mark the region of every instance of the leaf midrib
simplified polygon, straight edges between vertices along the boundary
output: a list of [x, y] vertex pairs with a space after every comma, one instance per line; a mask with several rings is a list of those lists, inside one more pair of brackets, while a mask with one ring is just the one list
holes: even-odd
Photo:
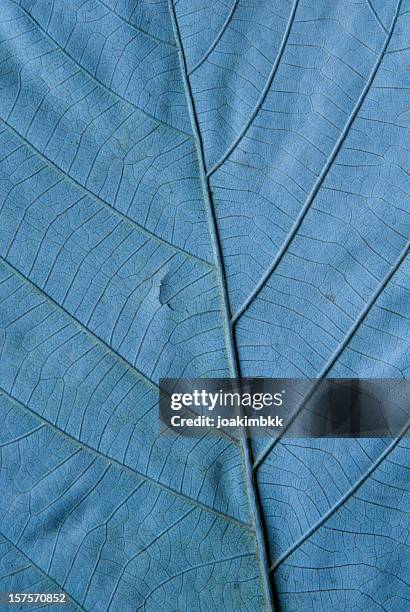
[[[206, 170], [205, 158], [200, 128], [188, 74], [188, 70], [173, 1], [169, 0], [169, 8], [180, 60], [181, 71], [191, 123], [197, 150], [198, 166], [209, 230], [212, 250], [214, 256], [215, 266], [221, 294], [221, 315], [224, 329], [229, 369], [232, 378], [239, 378], [240, 370], [233, 330], [230, 320], [230, 311], [225, 271], [213, 199]], [[241, 438], [244, 470], [244, 479], [248, 495], [249, 508], [253, 523], [259, 564], [261, 585], [267, 609], [274, 611], [272, 587], [269, 574], [268, 545], [265, 533], [256, 484], [252, 468], [252, 453], [249, 439], [247, 437], [246, 431], [242, 430]]]

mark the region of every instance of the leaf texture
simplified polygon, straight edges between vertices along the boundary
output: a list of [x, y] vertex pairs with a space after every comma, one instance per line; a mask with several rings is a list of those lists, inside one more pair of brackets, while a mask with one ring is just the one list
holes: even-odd
[[406, 429], [397, 439], [297, 440], [286, 438], [235, 439], [221, 433], [194, 438], [160, 436], [158, 420], [158, 385], [160, 377], [410, 377], [409, 175], [410, 7], [409, 0], [259, 0], [173, 0], [2, 0], [0, 11], [0, 405], [1, 420], [0, 591], [67, 591], [70, 610], [362, 610], [407, 611], [410, 600], [409, 569], [410, 455]]

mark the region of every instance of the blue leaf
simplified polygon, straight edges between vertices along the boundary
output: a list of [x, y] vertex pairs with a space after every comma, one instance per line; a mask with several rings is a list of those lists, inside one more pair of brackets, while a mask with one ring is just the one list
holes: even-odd
[[400, 611], [409, 608], [409, 461], [407, 429], [397, 439], [307, 440], [265, 437], [251, 442], [222, 433], [193, 438], [160, 436], [158, 420], [158, 385], [160, 377], [410, 377], [409, 159], [410, 0], [258, 0], [173, 1], [146, 0], [3, 0], [0, 12], [0, 416], [0, 488], [0, 591], [67, 592], [70, 610], [364, 610]]

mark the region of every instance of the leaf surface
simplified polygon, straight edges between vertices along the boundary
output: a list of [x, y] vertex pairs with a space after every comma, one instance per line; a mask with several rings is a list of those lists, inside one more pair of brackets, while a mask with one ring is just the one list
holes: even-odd
[[186, 1], [70, 0], [3, 0], [0, 12], [0, 408], [1, 416], [0, 591], [66, 591], [73, 610], [251, 610], [334, 609], [405, 610], [408, 606], [409, 449], [405, 430], [397, 440], [298, 440], [267, 438], [252, 441], [211, 434], [196, 438], [159, 436], [158, 387], [160, 377], [409, 377], [409, 91], [410, 5], [408, 0], [249, 1], [245, 0]]

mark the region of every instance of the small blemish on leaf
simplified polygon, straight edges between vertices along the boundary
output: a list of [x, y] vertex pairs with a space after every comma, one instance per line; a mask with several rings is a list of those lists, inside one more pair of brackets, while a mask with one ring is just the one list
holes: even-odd
[[158, 298], [162, 306], [167, 306], [170, 310], [174, 310], [174, 309], [169, 302], [170, 298], [169, 291], [170, 287], [168, 283], [167, 282], [167, 275], [166, 275], [160, 280], [159, 285], [159, 293]]

